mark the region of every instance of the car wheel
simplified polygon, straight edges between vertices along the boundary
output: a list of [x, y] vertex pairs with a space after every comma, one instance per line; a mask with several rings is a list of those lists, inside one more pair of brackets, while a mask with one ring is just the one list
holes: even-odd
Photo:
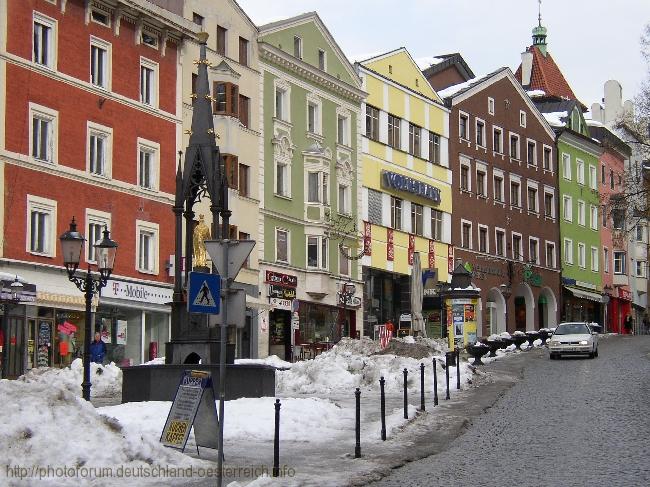
[[597, 347], [594, 353], [594, 356], [597, 357], [598, 357], [598, 349]]
[[558, 357], [558, 355], [554, 353], [550, 353], [550, 359], [552, 360], [556, 360]]
[[591, 359], [595, 358], [595, 352], [591, 352], [588, 354], [588, 358]]

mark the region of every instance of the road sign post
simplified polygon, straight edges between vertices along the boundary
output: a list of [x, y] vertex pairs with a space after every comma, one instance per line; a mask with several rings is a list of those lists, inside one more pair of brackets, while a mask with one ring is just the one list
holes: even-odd
[[220, 296], [221, 284], [219, 275], [209, 273], [191, 272], [189, 274], [188, 299], [188, 311], [191, 313], [220, 314]]

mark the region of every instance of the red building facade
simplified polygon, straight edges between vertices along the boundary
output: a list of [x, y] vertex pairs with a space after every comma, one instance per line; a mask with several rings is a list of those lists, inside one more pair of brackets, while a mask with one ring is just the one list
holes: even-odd
[[[94, 323], [108, 347], [108, 360], [123, 364], [143, 362], [169, 338], [169, 312], [165, 303], [171, 301], [171, 279], [167, 264], [174, 251], [172, 204], [176, 163], [182, 125], [177, 77], [182, 39], [196, 34], [198, 26], [143, 1], [112, 2], [73, 0], [9, 0], [0, 6], [6, 38], [0, 40], [0, 73], [4, 87], [0, 109], [4, 129], [0, 132], [0, 162], [2, 170], [2, 223], [3, 241], [0, 265], [4, 286], [15, 276], [36, 289], [8, 318], [12, 348], [5, 351], [14, 376], [36, 365], [64, 366], [80, 355], [85, 338], [82, 325], [85, 319], [83, 294], [70, 283], [63, 267], [58, 238], [68, 227], [72, 216], [90, 244], [98, 240], [105, 225], [119, 246], [113, 275], [94, 308]], [[93, 245], [85, 247], [81, 268], [94, 264]]]

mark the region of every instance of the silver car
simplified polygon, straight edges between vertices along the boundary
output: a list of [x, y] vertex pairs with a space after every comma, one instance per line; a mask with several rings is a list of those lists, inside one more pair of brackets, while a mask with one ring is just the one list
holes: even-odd
[[592, 326], [592, 324], [584, 322], [566, 322], [558, 325], [548, 342], [548, 347], [550, 354], [550, 359], [554, 359], [559, 358], [563, 355], [586, 355], [590, 358], [598, 357], [598, 335], [596, 331], [598, 325]]

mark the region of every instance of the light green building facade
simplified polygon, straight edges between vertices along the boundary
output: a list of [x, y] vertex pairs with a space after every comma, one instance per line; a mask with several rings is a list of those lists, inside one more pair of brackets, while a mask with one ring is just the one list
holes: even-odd
[[[262, 195], [260, 243], [263, 253], [260, 263], [261, 299], [269, 302], [269, 309], [263, 313], [261, 330], [267, 334], [268, 352], [289, 360], [291, 355], [303, 352], [299, 344], [311, 342], [330, 342], [342, 336], [354, 336], [362, 327], [361, 303], [362, 293], [360, 265], [358, 260], [359, 194], [358, 180], [360, 145], [359, 123], [361, 103], [365, 96], [359, 78], [316, 13], [310, 13], [260, 27], [259, 48], [262, 79], [262, 148], [264, 164], [260, 172]], [[355, 285], [355, 292], [340, 294], [345, 283]]]

